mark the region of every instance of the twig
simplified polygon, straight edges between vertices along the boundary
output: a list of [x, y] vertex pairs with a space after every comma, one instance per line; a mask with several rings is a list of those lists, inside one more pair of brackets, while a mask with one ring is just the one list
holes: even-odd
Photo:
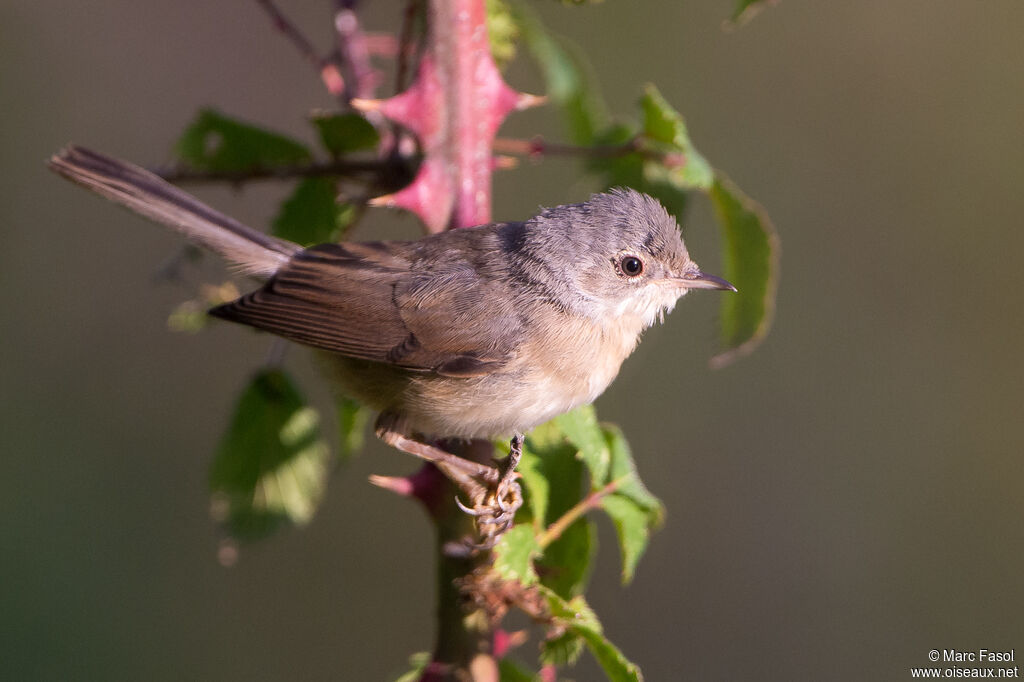
[[411, 172], [406, 164], [385, 160], [369, 159], [371, 160], [336, 160], [330, 162], [255, 168], [243, 171], [230, 171], [200, 170], [182, 167], [156, 169], [152, 171], [169, 182], [178, 183], [226, 182], [236, 184], [259, 180], [282, 180], [298, 178], [341, 176], [366, 176], [384, 185], [398, 184], [397, 178], [410, 176]]
[[416, 14], [420, 4], [420, 0], [408, 0], [404, 12], [399, 41], [395, 88], [396, 92], [401, 92], [405, 89], [409, 67], [409, 59], [412, 49], [412, 35]]
[[[522, 139], [496, 138], [493, 145], [493, 151], [510, 155], [530, 157], [535, 159], [547, 155], [587, 157], [592, 158], [613, 158], [635, 153], [646, 159], [654, 160], [668, 168], [678, 168], [686, 165], [686, 155], [677, 151], [664, 151], [646, 146], [644, 136], [639, 134], [623, 144], [587, 146], [547, 142], [539, 136], [529, 140]], [[515, 167], [514, 163], [505, 162], [505, 167]]]
[[284, 34], [294, 44], [305, 59], [316, 68], [329, 92], [334, 96], [343, 97], [345, 89], [345, 83], [337, 64], [331, 60], [321, 57], [313, 45], [298, 28], [285, 17], [272, 0], [255, 0], [270, 17], [276, 28]]
[[334, 25], [337, 36], [337, 50], [342, 67], [346, 69], [350, 78], [343, 96], [346, 101], [350, 101], [353, 97], [373, 98], [378, 80], [377, 74], [370, 63], [370, 53], [367, 37], [361, 27], [355, 8], [356, 0], [336, 0], [335, 5]]
[[537, 539], [541, 549], [545, 549], [556, 540], [577, 520], [590, 511], [598, 507], [602, 499], [615, 491], [627, 477], [623, 477], [610, 482], [600, 489], [593, 491], [566, 512], [546, 529]]
[[616, 157], [642, 151], [641, 138], [638, 136], [623, 144], [611, 145], [584, 146], [560, 143], [548, 142], [539, 136], [531, 139], [495, 138], [493, 148], [495, 152], [520, 156], [536, 157], [545, 155], [582, 156], [600, 158]]

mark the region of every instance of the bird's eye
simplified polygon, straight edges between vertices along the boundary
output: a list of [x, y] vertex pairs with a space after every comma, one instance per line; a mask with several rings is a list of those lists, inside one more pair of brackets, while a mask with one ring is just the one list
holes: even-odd
[[643, 262], [638, 257], [631, 255], [622, 256], [620, 263], [620, 267], [623, 273], [628, 276], [633, 277], [640, 275], [643, 272], [644, 266]]

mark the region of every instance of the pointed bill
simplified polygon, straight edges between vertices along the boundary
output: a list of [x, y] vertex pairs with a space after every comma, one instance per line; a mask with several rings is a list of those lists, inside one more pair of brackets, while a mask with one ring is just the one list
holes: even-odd
[[679, 287], [690, 289], [711, 289], [737, 291], [736, 287], [723, 278], [710, 274], [698, 271], [672, 280]]

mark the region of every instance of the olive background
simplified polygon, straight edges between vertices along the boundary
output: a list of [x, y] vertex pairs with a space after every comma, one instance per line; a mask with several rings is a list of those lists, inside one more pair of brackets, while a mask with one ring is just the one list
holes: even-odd
[[[716, 347], [717, 293], [686, 297], [662, 326], [652, 329], [597, 406], [601, 417], [624, 427], [645, 479], [669, 512], [630, 586], [619, 586], [615, 538], [605, 520], [590, 599], [612, 640], [654, 680], [906, 680], [932, 649], [1024, 649], [1024, 375], [1019, 351], [1024, 337], [1024, 171], [1024, 5], [1014, 0], [865, 0], [849, 3], [784, 0], [735, 32], [720, 30], [734, 3], [727, 0], [608, 2], [581, 7], [532, 0], [552, 31], [572, 38], [591, 59], [613, 113], [632, 117], [643, 83], [652, 81], [685, 116], [697, 148], [768, 209], [783, 239], [782, 272], [775, 329], [756, 353], [721, 371], [707, 368]], [[313, 141], [305, 114], [332, 105], [314, 73], [252, 2], [42, 2], [0, 2], [0, 149], [0, 678], [12, 680], [387, 680], [403, 672], [407, 655], [432, 646], [433, 582], [431, 525], [414, 505], [367, 484], [369, 473], [409, 473], [417, 463], [376, 443], [332, 476], [326, 500], [311, 525], [244, 548], [233, 569], [217, 563], [218, 530], [209, 517], [205, 477], [237, 393], [267, 353], [268, 339], [224, 323], [196, 336], [168, 332], [166, 316], [193, 289], [154, 280], [181, 240], [48, 174], [43, 159], [70, 141], [153, 166], [168, 161], [175, 138], [202, 105]], [[541, 206], [581, 200], [599, 187], [570, 159], [549, 159], [495, 175], [495, 219], [523, 219]], [[265, 227], [288, 187], [260, 182], [242, 189], [198, 187], [199, 196], [248, 223]], [[718, 270], [719, 244], [710, 208], [698, 198], [684, 223], [691, 254], [709, 272]], [[510, 116], [501, 135], [565, 139], [557, 113], [549, 108]], [[282, 7], [323, 48], [331, 41], [328, 2], [287, 2]], [[373, 211], [356, 236], [414, 237], [416, 222], [391, 211]], [[305, 353], [295, 348], [287, 360], [314, 401], [327, 395]], [[365, 24], [379, 31], [396, 26], [401, 3], [365, 3]], [[537, 70], [520, 60], [506, 74], [520, 90], [542, 91]], [[602, 679], [588, 659], [566, 677]], [[221, 270], [211, 257], [199, 267], [214, 282]]]

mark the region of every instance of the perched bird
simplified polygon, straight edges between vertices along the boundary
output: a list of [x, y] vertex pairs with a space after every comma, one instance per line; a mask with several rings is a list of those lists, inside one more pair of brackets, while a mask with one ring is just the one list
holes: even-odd
[[[475, 512], [489, 523], [507, 524], [519, 501], [513, 472], [523, 431], [596, 398], [607, 388], [647, 327], [660, 320], [689, 289], [736, 289], [723, 279], [702, 272], [689, 256], [676, 222], [654, 198], [626, 188], [593, 195], [587, 202], [545, 209], [525, 222], [497, 223], [439, 233], [411, 241], [344, 242], [303, 248], [240, 224], [142, 168], [80, 147], [70, 147], [50, 159], [50, 167], [63, 176], [185, 235], [189, 239], [217, 252], [242, 271], [265, 280], [261, 288], [209, 311], [213, 316], [251, 326], [326, 352], [340, 389], [380, 413], [375, 431], [386, 443], [435, 463], [468, 493]], [[514, 434], [512, 459], [504, 472], [457, 457], [432, 444], [433, 439], [491, 437]]]

